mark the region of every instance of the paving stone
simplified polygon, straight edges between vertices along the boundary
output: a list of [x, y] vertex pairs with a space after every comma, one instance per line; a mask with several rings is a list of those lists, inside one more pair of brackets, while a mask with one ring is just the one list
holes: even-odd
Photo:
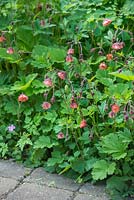
[[0, 177], [5, 177], [12, 178], [18, 180], [22, 179], [24, 176], [29, 174], [31, 170], [30, 168], [26, 168], [21, 165], [11, 161], [0, 160]]
[[39, 168], [35, 170], [34, 170], [31, 175], [24, 180], [24, 181], [29, 182], [35, 182], [39, 184], [42, 184], [55, 187], [63, 189], [71, 190], [72, 191], [76, 191], [80, 186], [80, 184], [76, 184], [72, 179], [67, 178], [60, 175], [47, 173], [43, 168]]
[[105, 199], [108, 199], [108, 196], [105, 191], [105, 186], [103, 185], [97, 184], [99, 185], [93, 185], [89, 183], [84, 184], [80, 189], [79, 192], [81, 193], [85, 193], [90, 195], [91, 193], [92, 195], [92, 197], [97, 197]]
[[72, 192], [60, 189], [58, 189], [46, 186], [39, 185], [32, 183], [25, 183], [23, 184], [13, 192], [8, 195], [6, 199], [7, 200], [71, 200], [71, 196], [74, 194]]
[[0, 198], [3, 194], [7, 193], [11, 190], [15, 188], [15, 187], [18, 183], [19, 182], [13, 179], [7, 178], [1, 178], [0, 176]]
[[105, 197], [107, 196], [101, 197], [103, 196], [94, 196], [90, 194], [79, 194], [73, 199], [76, 200], [111, 200], [107, 198]]

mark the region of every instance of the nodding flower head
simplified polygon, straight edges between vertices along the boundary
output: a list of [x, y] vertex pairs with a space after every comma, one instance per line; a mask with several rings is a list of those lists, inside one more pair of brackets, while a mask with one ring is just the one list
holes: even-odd
[[103, 62], [101, 64], [100, 62], [99, 69], [103, 70], [107, 69], [107, 65]]
[[112, 112], [114, 113], [118, 113], [120, 109], [119, 105], [115, 104], [114, 103], [111, 107]]
[[18, 98], [19, 103], [20, 102], [24, 102], [28, 101], [28, 96], [27, 96], [24, 94], [20, 94]]
[[83, 119], [80, 124], [80, 128], [83, 128], [87, 126], [87, 123], [85, 119]]
[[112, 20], [110, 19], [104, 19], [102, 24], [104, 25], [102, 26], [109, 26], [107, 25], [111, 24]]
[[14, 53], [14, 49], [11, 47], [10, 46], [7, 50], [8, 55], [9, 54], [13, 54]]
[[63, 139], [65, 137], [64, 134], [65, 133], [59, 132], [57, 136], [58, 139]]
[[72, 48], [68, 49], [67, 55], [68, 54], [72, 54], [70, 55], [74, 54], [74, 50], [75, 49]]
[[59, 71], [58, 74], [57, 74], [60, 79], [64, 80], [66, 77], [66, 72], [62, 71]]
[[52, 87], [53, 85], [51, 78], [47, 78], [42, 82], [48, 87]]
[[44, 110], [49, 110], [47, 109], [51, 108], [51, 104], [48, 102], [43, 102], [42, 107]]
[[112, 49], [117, 50], [119, 50], [123, 48], [125, 44], [123, 43], [125, 42], [116, 42], [112, 44]]

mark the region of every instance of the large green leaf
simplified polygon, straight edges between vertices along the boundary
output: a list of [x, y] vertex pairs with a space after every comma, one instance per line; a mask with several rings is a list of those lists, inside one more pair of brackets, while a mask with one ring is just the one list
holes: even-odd
[[118, 134], [111, 133], [103, 137], [102, 138], [102, 139], [100, 143], [100, 146], [102, 146], [97, 148], [99, 149], [101, 153], [105, 153], [110, 154], [112, 155], [113, 159], [118, 160], [125, 157], [127, 155], [127, 151], [128, 143], [124, 143], [123, 140], [122, 136], [121, 138], [119, 134]]
[[18, 27], [16, 31], [17, 43], [18, 47], [23, 50], [32, 50], [33, 47], [35, 42], [35, 37], [34, 39], [33, 32], [31, 26], [28, 26], [25, 25]]
[[96, 180], [100, 180], [98, 179], [102, 180], [106, 178], [108, 176], [106, 175], [111, 175], [113, 174], [115, 170], [116, 164], [115, 162], [110, 163], [104, 160], [99, 160], [98, 162], [97, 160], [93, 167], [92, 174], [93, 179]]
[[52, 63], [57, 62], [57, 63], [64, 62], [66, 54], [66, 52], [63, 48], [49, 47], [41, 45], [36, 45], [38, 46], [35, 46], [32, 53], [32, 58], [33, 56], [34, 61], [32, 62], [35, 67], [42, 68], [49, 66], [51, 62]]
[[118, 77], [125, 80], [131, 81], [132, 80], [133, 82], [134, 78], [134, 74], [130, 71], [126, 70], [128, 71], [124, 71], [120, 73], [118, 72], [116, 72], [108, 73], [116, 77]]

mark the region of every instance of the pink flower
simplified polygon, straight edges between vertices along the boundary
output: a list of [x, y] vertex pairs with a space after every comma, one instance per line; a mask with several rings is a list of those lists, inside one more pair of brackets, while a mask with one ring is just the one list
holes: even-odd
[[124, 47], [124, 43], [122, 42], [117, 42], [112, 44], [112, 49], [117, 50], [119, 50], [123, 48]]
[[65, 137], [64, 134], [65, 133], [59, 132], [57, 136], [58, 139], [63, 139]]
[[7, 50], [8, 55], [9, 54], [13, 54], [14, 53], [14, 49], [11, 47], [10, 46]]
[[43, 102], [42, 107], [44, 110], [49, 110], [47, 109], [51, 108], [51, 104], [48, 102]]
[[86, 120], [83, 119], [80, 124], [80, 128], [83, 128], [87, 126], [87, 124]]
[[51, 79], [50, 78], [46, 78], [43, 82], [46, 86], [51, 87], [52, 87], [53, 84]]
[[113, 55], [111, 54], [107, 54], [106, 56], [107, 60], [112, 60], [113, 59]]
[[6, 42], [6, 38], [4, 36], [0, 36], [0, 43], [4, 42], [5, 40]]
[[28, 96], [27, 96], [24, 94], [20, 94], [18, 98], [18, 101], [21, 102], [26, 102], [28, 100]]
[[72, 55], [67, 55], [66, 58], [66, 62], [73, 62], [73, 58]]
[[58, 73], [58, 77], [63, 80], [66, 78], [66, 72], [62, 71], [61, 71], [59, 72]]
[[74, 54], [74, 49], [70, 48], [70, 50], [69, 48], [67, 54]]
[[114, 103], [111, 107], [113, 113], [118, 113], [120, 109], [119, 105], [115, 104]]
[[70, 107], [70, 108], [74, 109], [78, 108], [78, 104], [75, 102], [71, 102]]
[[103, 70], [107, 69], [107, 65], [103, 62], [99, 65], [99, 69]]
[[102, 22], [103, 26], [107, 26], [113, 21], [109, 19], [104, 19], [103, 24]]

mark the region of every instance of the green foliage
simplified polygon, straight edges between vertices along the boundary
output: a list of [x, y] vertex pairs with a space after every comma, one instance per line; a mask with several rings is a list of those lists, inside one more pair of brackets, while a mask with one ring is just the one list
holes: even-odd
[[123, 199], [133, 195], [134, 161], [134, 156], [133, 152], [134, 144], [134, 94], [133, 90], [134, 74], [134, 56], [133, 47], [134, 35], [133, 0], [118, 0], [114, 1], [102, 0], [78, 0], [41, 0], [43, 1], [32, 0], [28, 4], [26, 0], [0, 0], [1, 13], [0, 20], [0, 158], [12, 158], [29, 166], [35, 167], [42, 166], [48, 171], [60, 174], [64, 173], [68, 176], [74, 177], [79, 182], [89, 181], [107, 180], [107, 188], [112, 199]]
[[96, 161], [93, 167], [92, 175], [94, 180], [98, 180], [98, 179], [102, 180], [106, 178], [108, 174], [109, 175], [112, 175], [114, 172], [116, 168], [116, 163], [114, 162], [110, 163], [104, 160], [98, 160], [100, 161]]

